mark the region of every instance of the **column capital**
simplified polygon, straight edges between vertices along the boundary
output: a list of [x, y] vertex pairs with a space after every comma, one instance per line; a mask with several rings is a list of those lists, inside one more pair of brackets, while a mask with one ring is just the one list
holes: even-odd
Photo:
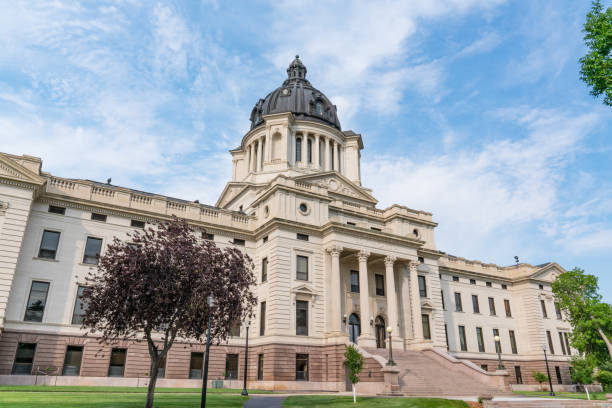
[[333, 245], [326, 248], [324, 249], [332, 255], [330, 256], [339, 256], [342, 251], [343, 251], [343, 246]]
[[359, 262], [366, 262], [369, 256], [370, 256], [370, 252], [362, 250], [358, 252], [358, 258]]
[[392, 267], [395, 262], [398, 259], [396, 258], [398, 257], [389, 255], [384, 258], [384, 260], [385, 266], [390, 267]]

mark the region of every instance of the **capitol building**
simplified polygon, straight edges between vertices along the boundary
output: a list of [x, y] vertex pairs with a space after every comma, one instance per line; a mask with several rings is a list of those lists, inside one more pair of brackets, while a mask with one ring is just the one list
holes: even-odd
[[[127, 234], [150, 223], [176, 216], [187, 220], [203, 240], [213, 240], [219, 247], [234, 246], [246, 252], [255, 262], [257, 308], [249, 326], [248, 383], [250, 388], [285, 390], [316, 390], [345, 391], [348, 386], [343, 354], [347, 343], [356, 343], [366, 360], [357, 391], [370, 393], [399, 392], [414, 395], [455, 395], [495, 392], [536, 384], [532, 371], [546, 372], [543, 349], [547, 354], [553, 384], [569, 385], [570, 327], [555, 302], [550, 284], [564, 269], [554, 262], [538, 265], [520, 263], [505, 267], [449, 255], [435, 244], [436, 221], [431, 213], [401, 204], [379, 209], [372, 190], [361, 183], [360, 157], [364, 144], [361, 134], [341, 128], [335, 105], [309, 82], [305, 65], [297, 56], [290, 64], [283, 84], [255, 103], [250, 115], [251, 127], [232, 154], [232, 176], [214, 206], [84, 179], [57, 177], [45, 171], [41, 158], [0, 153], [0, 384], [33, 384], [36, 377], [49, 376], [58, 384], [142, 385], [151, 369], [146, 342], [120, 340], [104, 345], [80, 326], [86, 305], [80, 299], [86, 275], [95, 268], [100, 255], [115, 236], [127, 240]], [[200, 386], [204, 346], [185, 339], [176, 342], [163, 363], [158, 386]], [[222, 379], [227, 387], [242, 388], [246, 324], [236, 324], [228, 341], [212, 347], [209, 380]], [[390, 328], [395, 368], [387, 367]]]

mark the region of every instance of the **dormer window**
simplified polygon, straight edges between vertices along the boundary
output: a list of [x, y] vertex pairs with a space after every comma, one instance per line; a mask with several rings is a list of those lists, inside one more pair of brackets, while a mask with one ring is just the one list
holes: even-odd
[[321, 101], [317, 101], [315, 104], [315, 110], [316, 114], [323, 116], [323, 105]]

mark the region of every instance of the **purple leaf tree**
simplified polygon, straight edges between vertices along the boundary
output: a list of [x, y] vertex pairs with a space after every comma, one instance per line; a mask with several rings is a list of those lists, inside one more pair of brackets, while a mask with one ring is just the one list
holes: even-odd
[[[172, 221], [160, 223], [129, 235], [129, 242], [115, 238], [100, 259], [97, 271], [90, 273], [87, 279], [88, 288], [83, 292], [83, 300], [88, 304], [82, 326], [101, 336], [100, 341], [107, 343], [118, 340], [143, 340], [147, 342], [151, 363], [150, 379], [145, 408], [152, 408], [156, 381], [160, 364], [177, 338], [201, 341], [206, 331], [209, 312], [211, 316], [211, 339], [215, 344], [226, 339], [232, 325], [251, 315], [256, 300], [249, 288], [255, 284], [252, 261], [247, 255], [235, 248], [220, 249], [211, 241], [198, 239], [186, 222], [175, 217]], [[206, 300], [210, 294], [217, 300], [210, 309]]]

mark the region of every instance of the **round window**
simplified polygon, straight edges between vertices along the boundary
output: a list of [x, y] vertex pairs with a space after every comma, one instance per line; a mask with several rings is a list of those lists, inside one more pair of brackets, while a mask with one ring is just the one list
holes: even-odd
[[301, 203], [299, 206], [299, 211], [304, 214], [307, 214], [308, 212], [308, 207], [306, 203]]

